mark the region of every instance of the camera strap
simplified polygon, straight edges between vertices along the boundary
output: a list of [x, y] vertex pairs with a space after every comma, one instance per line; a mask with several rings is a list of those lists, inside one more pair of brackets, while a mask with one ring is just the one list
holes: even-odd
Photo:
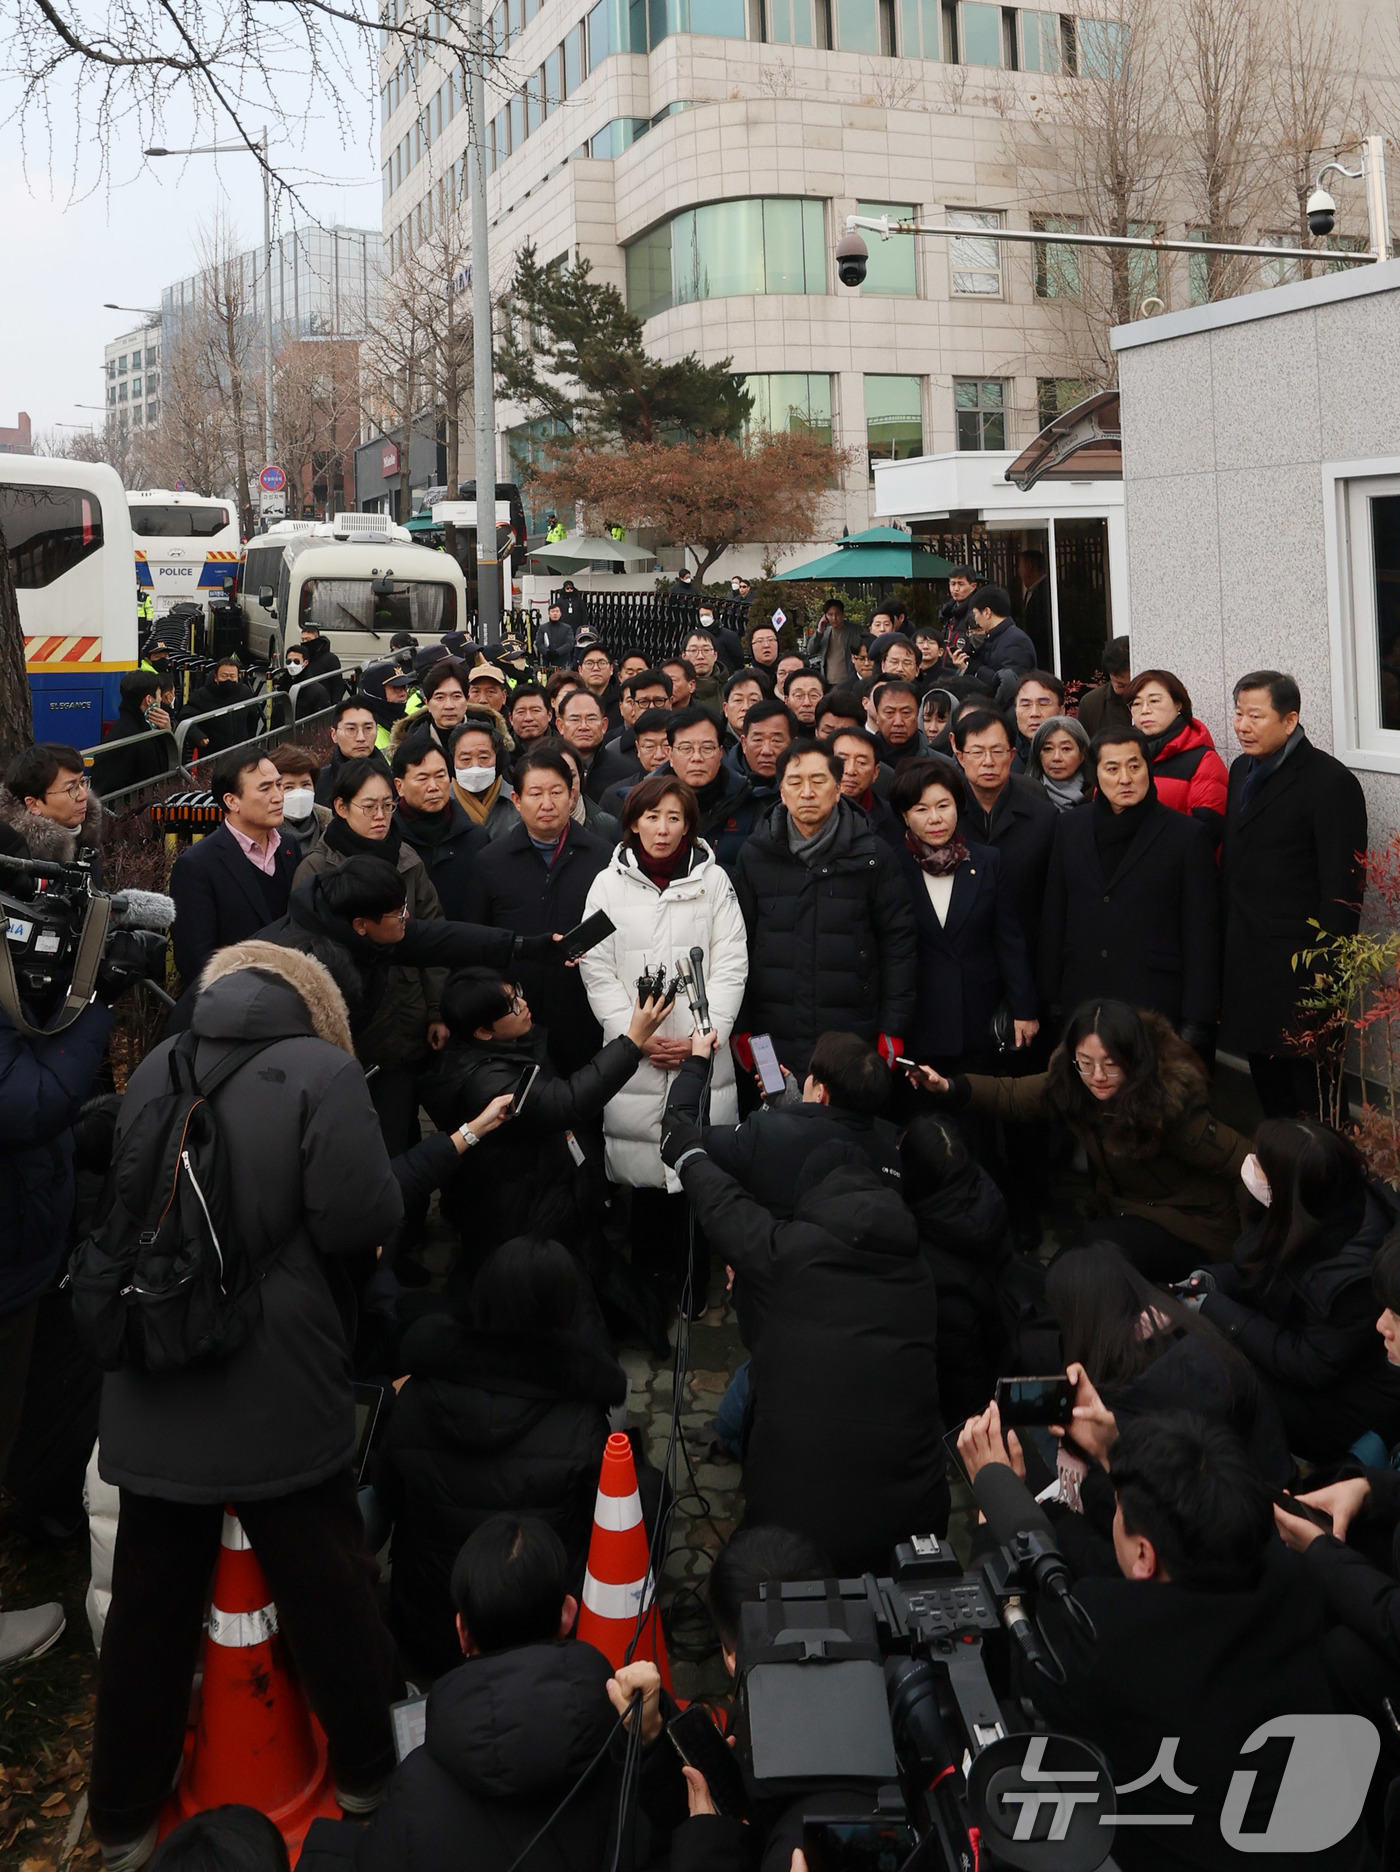
[[75, 954], [73, 975], [65, 999], [45, 1028], [34, 1027], [23, 1012], [8, 941], [0, 942], [0, 1008], [22, 1035], [32, 1041], [64, 1032], [92, 1000], [106, 944], [111, 912], [110, 898], [98, 895], [90, 900]]

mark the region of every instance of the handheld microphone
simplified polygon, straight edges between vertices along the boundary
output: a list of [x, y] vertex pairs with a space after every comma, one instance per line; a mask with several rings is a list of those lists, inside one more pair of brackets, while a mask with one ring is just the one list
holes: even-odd
[[697, 987], [690, 962], [685, 957], [675, 959], [673, 978], [680, 983], [696, 1031], [705, 1031], [702, 1023], [701, 1006], [697, 991]]
[[699, 1012], [698, 1016], [700, 1032], [708, 1032], [711, 1028], [711, 1023], [708, 1000], [704, 976], [704, 949], [697, 944], [690, 949], [689, 956], [693, 977], [695, 994]]

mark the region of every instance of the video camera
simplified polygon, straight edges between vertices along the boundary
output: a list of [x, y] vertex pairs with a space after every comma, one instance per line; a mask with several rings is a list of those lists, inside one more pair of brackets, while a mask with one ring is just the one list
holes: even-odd
[[898, 1546], [892, 1576], [764, 1584], [760, 1600], [743, 1606], [738, 1645], [737, 1744], [750, 1798], [804, 1803], [803, 1843], [811, 1872], [973, 1872], [977, 1867], [1008, 1866], [1027, 1872], [1095, 1872], [1111, 1851], [1116, 1808], [1112, 1774], [1100, 1753], [1080, 1739], [1009, 1727], [986, 1666], [1009, 1682], [1009, 1639], [1036, 1675], [1063, 1682], [1063, 1673], [1033, 1610], [1048, 1597], [1091, 1638], [1093, 1623], [1074, 1599], [1049, 1520], [1021, 1481], [1003, 1464], [980, 1470], [973, 1491], [999, 1547], [974, 1571], [965, 1573], [948, 1544], [929, 1534]]
[[[176, 914], [170, 897], [135, 889], [110, 894], [94, 888], [90, 865], [82, 860], [65, 864], [0, 855], [0, 911], [7, 919], [6, 942], [0, 954], [0, 1005], [32, 1038], [38, 1035], [7, 1001], [14, 999], [44, 1024], [42, 1032], [62, 1032], [91, 1000], [98, 987], [109, 997], [128, 985], [143, 981], [169, 1006], [174, 1001], [155, 984], [164, 970], [167, 936]], [[49, 1024], [61, 1003], [61, 1017]]]

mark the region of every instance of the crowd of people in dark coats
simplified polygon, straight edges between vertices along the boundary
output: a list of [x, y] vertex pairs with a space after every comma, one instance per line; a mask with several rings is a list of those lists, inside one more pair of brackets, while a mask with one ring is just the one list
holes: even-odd
[[[1351, 1713], [1374, 1725], [1381, 1762], [1364, 1806], [1309, 1862], [1338, 1870], [1381, 1863], [1399, 1703], [1400, 1200], [1333, 1123], [1347, 1093], [1299, 1040], [1300, 994], [1360, 916], [1367, 807], [1354, 775], [1306, 736], [1295, 679], [1261, 668], [1233, 683], [1230, 768], [1173, 671], [1132, 671], [1125, 640], [1105, 646], [1102, 684], [1075, 701], [1046, 664], [1046, 618], [959, 567], [937, 626], [881, 606], [858, 628], [835, 600], [803, 641], [780, 615], [721, 632], [701, 596], [678, 590], [675, 656], [613, 655], [570, 590], [528, 648], [408, 641], [351, 681], [317, 641], [294, 647], [334, 716], [330, 742], [247, 740], [238, 712], [216, 717], [208, 749], [222, 825], [182, 848], [169, 876], [178, 996], [162, 1037], [78, 1137], [80, 1164], [123, 1164], [181, 1069], [210, 1078], [239, 1242], [259, 1272], [255, 1323], [226, 1358], [177, 1370], [91, 1369], [88, 1480], [99, 1662], [89, 1819], [109, 1872], [237, 1846], [240, 1866], [276, 1849], [233, 1809], [155, 1843], [182, 1753], [211, 1572], [229, 1509], [255, 1549], [351, 1825], [306, 1849], [371, 1872], [514, 1871], [547, 1833], [540, 1863], [603, 1867], [633, 1806], [635, 1866], [802, 1868], [800, 1810], [770, 1799], [742, 1829], [663, 1740], [676, 1708], [651, 1663], [610, 1661], [575, 1638], [605, 1442], [627, 1411], [626, 1342], [663, 1358], [726, 1292], [743, 1348], [714, 1430], [741, 1466], [744, 1513], [706, 1588], [721, 1655], [742, 1676], [741, 1612], [767, 1582], [886, 1574], [898, 1542], [948, 1534], [955, 1487], [992, 1465], [1048, 1468], [1047, 1516], [1098, 1638], [1072, 1622], [1054, 1634], [1060, 1678], [1032, 1699], [1046, 1721], [1100, 1749], [1128, 1813], [1168, 1735], [1180, 1742], [1170, 1786], [1216, 1820], [1233, 1799], [1227, 1768], [1272, 1717]], [[0, 1014], [0, 1461], [22, 1474], [41, 1309], [54, 1307], [74, 1228], [74, 1122], [99, 1080], [115, 983], [57, 1039]], [[102, 863], [104, 813], [80, 754], [53, 744], [17, 756], [0, 791], [0, 853]], [[1060, 1373], [1073, 1402], [1053, 1444], [1001, 1419], [1000, 1379]], [[1215, 1829], [1150, 1846], [1130, 1827], [1114, 1847], [1124, 1869], [1224, 1865]], [[26, 1662], [59, 1638], [61, 1607], [0, 1611], [0, 1663]], [[430, 1679], [424, 1742], [397, 1764], [390, 1705], [410, 1698]], [[634, 1450], [649, 1530], [664, 1526], [675, 1481]], [[354, 1385], [383, 1393], [371, 1448], [358, 1442]], [[156, 673], [129, 696], [144, 724], [161, 705]], [[200, 705], [240, 702], [231, 665]]]

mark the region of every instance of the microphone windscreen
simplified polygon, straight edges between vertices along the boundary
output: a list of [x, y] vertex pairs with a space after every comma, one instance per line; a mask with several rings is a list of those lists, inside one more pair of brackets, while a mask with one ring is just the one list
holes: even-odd
[[998, 1545], [1010, 1544], [1019, 1532], [1037, 1532], [1053, 1547], [1058, 1545], [1050, 1521], [1025, 1484], [1007, 1465], [998, 1462], [985, 1465], [978, 1473], [972, 1484], [974, 1496]]
[[172, 898], [162, 894], [134, 889], [114, 893], [110, 900], [112, 927], [122, 929], [147, 930], [162, 934], [167, 933], [175, 921], [176, 908]]

